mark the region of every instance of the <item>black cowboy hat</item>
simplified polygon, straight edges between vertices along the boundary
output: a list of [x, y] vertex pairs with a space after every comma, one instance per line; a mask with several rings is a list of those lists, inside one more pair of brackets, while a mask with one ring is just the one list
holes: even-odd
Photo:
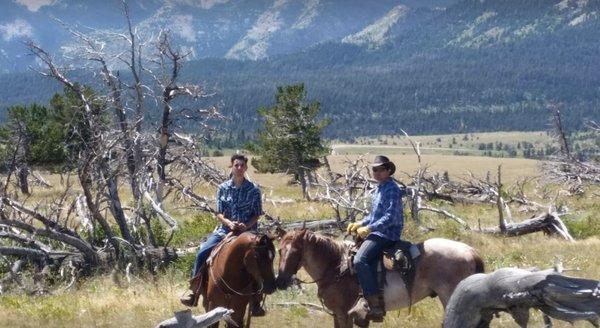
[[371, 165], [371, 167], [377, 167], [382, 166], [390, 171], [390, 175], [394, 175], [396, 168], [394, 163], [390, 161], [388, 157], [381, 155], [379, 155], [375, 157], [374, 161]]

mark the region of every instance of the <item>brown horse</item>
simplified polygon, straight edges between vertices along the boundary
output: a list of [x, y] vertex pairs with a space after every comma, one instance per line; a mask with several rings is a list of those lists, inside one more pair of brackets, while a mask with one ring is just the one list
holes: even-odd
[[[349, 274], [340, 275], [340, 266], [346, 252], [345, 245], [330, 238], [324, 237], [307, 230], [300, 230], [287, 233], [281, 238], [279, 251], [280, 259], [277, 286], [282, 289], [290, 286], [291, 278], [302, 266], [317, 284], [319, 297], [327, 308], [334, 313], [334, 327], [352, 327], [353, 323], [347, 313], [358, 299], [360, 289], [356, 277]], [[407, 307], [425, 298], [438, 296], [444, 308], [452, 293], [460, 281], [474, 273], [483, 272], [483, 261], [473, 248], [463, 243], [434, 237], [417, 246], [423, 251], [416, 265], [416, 273], [410, 297], [399, 272], [387, 272], [384, 291], [384, 298], [386, 311]]]
[[[274, 292], [276, 288], [273, 267], [273, 261], [275, 254], [275, 248], [271, 239], [267, 236], [260, 236], [247, 232], [234, 239], [227, 238], [215, 248], [211, 258], [204, 267], [202, 274], [202, 285], [200, 289], [203, 300], [203, 306], [207, 312], [219, 306], [233, 310], [232, 320], [238, 328], [244, 326], [244, 317], [249, 301], [261, 293], [270, 294]], [[227, 323], [228, 327], [233, 325]], [[217, 327], [218, 323], [212, 326]]]

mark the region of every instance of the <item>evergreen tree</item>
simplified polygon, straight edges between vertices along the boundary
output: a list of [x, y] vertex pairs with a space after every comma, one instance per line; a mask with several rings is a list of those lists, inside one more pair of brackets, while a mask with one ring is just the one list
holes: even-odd
[[7, 121], [0, 129], [0, 146], [2, 150], [0, 156], [4, 165], [3, 169], [10, 172], [16, 172], [21, 191], [25, 194], [29, 194], [28, 177], [31, 165], [49, 166], [64, 162], [66, 153], [63, 143], [64, 135], [63, 129], [51, 119], [50, 112], [47, 108], [37, 104], [33, 104], [27, 107], [23, 106], [14, 106], [9, 108], [7, 112]]
[[[63, 94], [55, 94], [51, 101], [49, 107], [42, 106], [35, 103], [26, 107], [18, 105], [10, 107], [7, 111], [6, 121], [0, 128], [0, 160], [3, 164], [2, 171], [17, 171], [23, 192], [27, 193], [27, 177], [30, 166], [40, 166], [48, 168], [69, 164], [69, 158], [75, 157], [90, 137], [90, 133], [84, 122], [80, 102], [70, 90], [66, 89]], [[91, 96], [94, 92], [87, 87], [85, 93]], [[103, 104], [94, 104], [101, 107]]]
[[[85, 145], [92, 137], [90, 129], [84, 117], [83, 104], [74, 92], [68, 88], [64, 88], [63, 93], [56, 93], [50, 101], [50, 120], [63, 131], [63, 137], [62, 142], [64, 143], [67, 153], [67, 157], [72, 158], [77, 156], [78, 152], [84, 149]], [[92, 103], [94, 112], [103, 113], [105, 104], [98, 100]], [[84, 93], [88, 99], [96, 99], [95, 93], [91, 88], [86, 86], [84, 89]], [[104, 126], [108, 125], [109, 119], [107, 115], [103, 115], [101, 119]]]
[[276, 99], [276, 104], [269, 108], [262, 107], [257, 111], [264, 120], [264, 127], [258, 133], [258, 145], [254, 150], [260, 157], [252, 161], [253, 166], [261, 172], [286, 172], [293, 175], [296, 181], [301, 183], [304, 197], [308, 200], [307, 185], [307, 180], [312, 171], [320, 166], [320, 158], [328, 154], [330, 149], [323, 144], [321, 136], [323, 129], [330, 123], [327, 119], [318, 121], [317, 117], [320, 111], [320, 105], [317, 101], [309, 104], [305, 103], [306, 93], [303, 83], [277, 88]]

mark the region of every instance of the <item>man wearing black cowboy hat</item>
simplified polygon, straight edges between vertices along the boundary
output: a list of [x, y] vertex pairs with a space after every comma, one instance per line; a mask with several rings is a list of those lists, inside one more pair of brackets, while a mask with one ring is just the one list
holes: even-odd
[[386, 156], [378, 155], [371, 165], [374, 177], [379, 184], [372, 196], [372, 209], [369, 215], [359, 222], [351, 223], [346, 230], [350, 233], [355, 232], [364, 240], [356, 254], [353, 262], [361, 288], [363, 292], [363, 296], [347, 314], [355, 317], [359, 313], [368, 313], [366, 318], [375, 322], [383, 321], [384, 312], [381, 293], [377, 281], [377, 263], [382, 254], [383, 250], [393, 245], [399, 240], [403, 227], [403, 211], [401, 199], [402, 192], [398, 185], [391, 177], [395, 171], [395, 165]]

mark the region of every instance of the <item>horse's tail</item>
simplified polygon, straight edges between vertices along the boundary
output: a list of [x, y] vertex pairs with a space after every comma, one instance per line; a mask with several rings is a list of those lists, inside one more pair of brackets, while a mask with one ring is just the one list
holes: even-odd
[[485, 267], [484, 262], [480, 255], [475, 251], [473, 251], [474, 255], [475, 265], [475, 273], [484, 273], [485, 271]]

